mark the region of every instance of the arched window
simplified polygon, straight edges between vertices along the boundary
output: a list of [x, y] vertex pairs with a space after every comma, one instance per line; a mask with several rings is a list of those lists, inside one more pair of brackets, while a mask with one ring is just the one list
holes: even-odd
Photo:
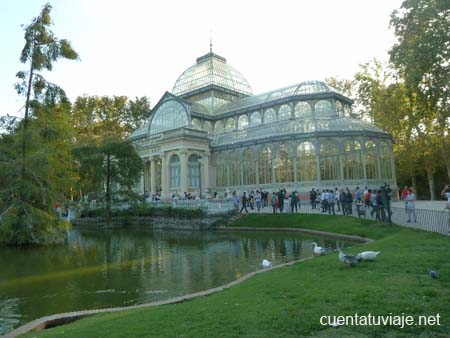
[[325, 116], [330, 115], [333, 113], [332, 110], [332, 106], [330, 101], [328, 100], [321, 100], [315, 103], [315, 115], [318, 116]]
[[247, 149], [244, 151], [243, 158], [243, 184], [246, 185], [255, 185], [256, 183], [256, 164], [255, 159], [253, 155], [253, 151], [251, 149]]
[[204, 121], [203, 124], [203, 130], [209, 132], [207, 133], [211, 133], [212, 131], [212, 126], [211, 122], [207, 121]]
[[320, 148], [320, 175], [321, 180], [339, 180], [339, 149], [335, 141], [329, 140], [322, 140]]
[[293, 159], [290, 151], [286, 145], [280, 145], [277, 155], [274, 162], [275, 180], [277, 183], [292, 182], [294, 181], [293, 168]]
[[235, 129], [235, 120], [233, 118], [229, 118], [229, 120], [228, 118], [226, 122], [225, 129], [227, 131], [231, 131]]
[[291, 109], [289, 105], [284, 104], [279, 108], [278, 115], [278, 119], [281, 120], [285, 120], [290, 118], [291, 116]]
[[229, 154], [229, 165], [230, 185], [233, 186], [237, 186], [241, 184], [241, 163], [238, 151], [234, 151]]
[[307, 102], [298, 102], [295, 107], [295, 116], [296, 118], [300, 118], [311, 117], [311, 107], [309, 103]]
[[380, 175], [381, 179], [392, 179], [391, 160], [390, 162], [391, 157], [391, 153], [389, 145], [386, 142], [382, 141], [379, 146], [379, 151], [380, 167], [381, 171]]
[[270, 108], [266, 110], [264, 114], [264, 123], [270, 123], [276, 121], [276, 114], [274, 109]]
[[241, 115], [238, 120], [238, 127], [239, 129], [243, 129], [247, 127], [248, 125], [248, 117], [245, 115]]
[[215, 124], [214, 129], [215, 133], [223, 133], [224, 129], [224, 125], [222, 121], [217, 121]]
[[192, 119], [191, 124], [192, 124], [192, 128], [194, 129], [201, 130], [201, 121], [198, 119]]
[[302, 142], [297, 148], [297, 180], [304, 182], [313, 181], [317, 179], [317, 174], [316, 153], [315, 148], [313, 144], [309, 142]]
[[172, 100], [163, 103], [154, 114], [150, 126], [149, 134], [155, 134], [160, 133], [164, 131], [174, 129], [188, 125], [188, 115], [186, 110], [179, 102]]
[[254, 112], [251, 114], [250, 121], [250, 126], [254, 126], [259, 125], [262, 123], [262, 117], [260, 112]]
[[227, 176], [225, 158], [223, 153], [219, 153], [221, 154], [218, 154], [216, 159], [215, 162], [216, 163], [215, 168], [216, 187], [224, 187], [228, 185], [227, 180]]
[[188, 184], [190, 188], [199, 188], [200, 184], [200, 164], [198, 156], [194, 154], [193, 154], [189, 156], [188, 161]]
[[354, 180], [363, 178], [363, 174], [361, 152], [361, 146], [359, 142], [355, 141], [347, 141], [344, 145], [344, 150], [342, 162], [343, 162], [343, 172], [345, 180]]
[[169, 187], [172, 189], [181, 187], [180, 186], [180, 159], [178, 155], [175, 154], [170, 157], [169, 164]]
[[369, 140], [365, 142], [365, 157], [366, 175], [366, 179], [376, 179], [377, 177], [376, 153], [376, 147], [374, 142]]
[[262, 148], [261, 148], [258, 154], [259, 179], [259, 183], [261, 184], [265, 184], [272, 183], [272, 156], [271, 151], [269, 147], [264, 147]]
[[344, 105], [343, 106], [344, 116], [347, 117], [351, 116], [351, 106], [346, 104]]
[[336, 112], [338, 116], [344, 116], [343, 106], [341, 102], [337, 100], [335, 102]]

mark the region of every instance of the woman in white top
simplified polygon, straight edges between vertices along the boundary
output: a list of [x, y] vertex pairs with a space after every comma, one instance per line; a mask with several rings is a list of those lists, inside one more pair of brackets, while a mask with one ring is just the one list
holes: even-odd
[[416, 222], [415, 205], [416, 198], [416, 194], [414, 193], [412, 188], [409, 188], [408, 191], [409, 192], [406, 199], [407, 203], [407, 212], [408, 218], [407, 222], [411, 222], [411, 215], [413, 215], [413, 220], [414, 224]]

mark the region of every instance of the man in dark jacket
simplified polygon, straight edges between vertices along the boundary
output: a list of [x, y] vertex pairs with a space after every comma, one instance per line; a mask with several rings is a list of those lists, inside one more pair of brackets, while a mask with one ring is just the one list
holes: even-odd
[[244, 192], [242, 198], [242, 206], [240, 210], [240, 212], [241, 214], [244, 208], [247, 214], [248, 213], [247, 206], [247, 199], [246, 192]]

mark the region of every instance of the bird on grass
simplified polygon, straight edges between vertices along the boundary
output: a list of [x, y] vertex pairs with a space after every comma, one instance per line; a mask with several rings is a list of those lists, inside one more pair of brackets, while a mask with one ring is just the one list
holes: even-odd
[[266, 259], [263, 259], [262, 264], [261, 262], [261, 266], [264, 268], [267, 268], [272, 266], [272, 263]]
[[365, 252], [358, 253], [356, 256], [356, 258], [360, 261], [371, 261], [375, 260], [378, 254], [380, 254], [380, 252], [370, 251], [363, 251]]
[[314, 254], [319, 255], [323, 255], [326, 251], [326, 249], [325, 249], [320, 246], [315, 242], [311, 243], [313, 244], [313, 250]]
[[433, 270], [430, 268], [429, 267], [428, 272], [431, 278], [435, 279], [439, 278], [439, 273], [437, 271]]
[[350, 255], [344, 253], [341, 248], [338, 248], [339, 253], [338, 257], [340, 262], [347, 264], [351, 267], [354, 266], [359, 263], [359, 261], [356, 256]]

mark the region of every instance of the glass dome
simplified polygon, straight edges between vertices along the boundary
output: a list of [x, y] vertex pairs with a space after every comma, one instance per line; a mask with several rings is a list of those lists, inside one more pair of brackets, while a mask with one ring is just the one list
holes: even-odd
[[251, 95], [252, 93], [251, 87], [245, 77], [236, 69], [226, 63], [226, 59], [211, 52], [197, 59], [197, 63], [183, 72], [177, 80], [173, 88], [172, 93], [179, 96], [188, 93], [192, 92], [210, 85], [215, 85], [230, 90], [247, 95]]

